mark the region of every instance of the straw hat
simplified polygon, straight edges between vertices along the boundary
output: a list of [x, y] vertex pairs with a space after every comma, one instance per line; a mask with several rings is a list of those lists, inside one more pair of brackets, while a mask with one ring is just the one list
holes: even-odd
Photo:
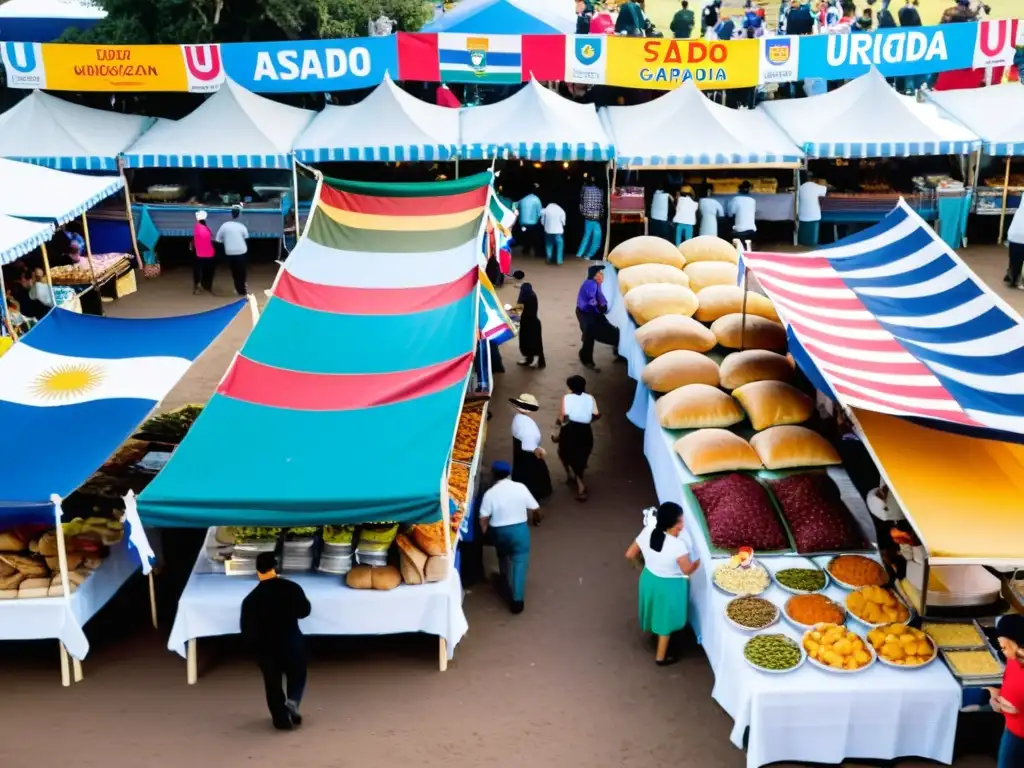
[[205, 210], [200, 210], [195, 212], [195, 216], [196, 220], [201, 222], [206, 220], [208, 215]]
[[539, 410], [539, 404], [537, 400], [532, 394], [525, 393], [515, 398], [509, 398], [509, 402], [519, 411], [523, 413], [535, 412]]

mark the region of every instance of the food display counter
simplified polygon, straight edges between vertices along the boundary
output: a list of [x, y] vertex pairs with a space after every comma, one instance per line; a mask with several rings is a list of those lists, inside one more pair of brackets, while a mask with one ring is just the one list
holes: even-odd
[[1005, 209], [1003, 203], [1004, 191], [1002, 187], [988, 186], [978, 186], [972, 210], [976, 215], [985, 216], [1008, 214], [1012, 214], [1019, 208], [1024, 192], [1024, 187], [1011, 187], [1007, 193]]
[[915, 194], [902, 194], [897, 192], [877, 193], [830, 193], [821, 200], [822, 223], [841, 224], [874, 223], [881, 221], [898, 204], [901, 197], [926, 221], [933, 222], [938, 219], [938, 206], [934, 196]]

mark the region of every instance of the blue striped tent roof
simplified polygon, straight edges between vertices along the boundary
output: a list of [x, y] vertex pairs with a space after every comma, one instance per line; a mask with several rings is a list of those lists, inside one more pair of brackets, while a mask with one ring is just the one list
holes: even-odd
[[1007, 83], [983, 88], [938, 92], [928, 92], [929, 99], [981, 137], [984, 153], [995, 156], [1014, 156], [1024, 154], [1024, 89], [1017, 83]]
[[28, 221], [0, 214], [0, 265], [10, 264], [20, 257], [30, 252], [51, 238], [55, 230], [54, 224]]
[[808, 98], [767, 102], [758, 107], [770, 116], [794, 143], [803, 148], [808, 156], [825, 158], [902, 157], [933, 155], [967, 154], [979, 148], [982, 141], [971, 130], [938, 110], [933, 104], [919, 103], [913, 98], [896, 93], [875, 68], [864, 75], [831, 92]]
[[79, 216], [102, 200], [123, 188], [124, 180], [122, 176], [95, 176], [59, 171], [35, 165], [0, 158], [0, 214], [61, 224], [65, 223]]
[[768, 117], [757, 111], [731, 109], [711, 102], [691, 81], [682, 86], [650, 102], [633, 106], [603, 108], [600, 112], [601, 119], [616, 148], [616, 160], [621, 166], [634, 168], [711, 165], [800, 165], [804, 155]]

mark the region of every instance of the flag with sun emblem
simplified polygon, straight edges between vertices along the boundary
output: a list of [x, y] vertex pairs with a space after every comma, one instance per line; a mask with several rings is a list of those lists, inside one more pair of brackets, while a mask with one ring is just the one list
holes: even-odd
[[[52, 519], [51, 495], [66, 496], [88, 479], [134, 431], [245, 304], [243, 300], [212, 311], [190, 316], [154, 319], [116, 319], [83, 315], [60, 309], [53, 310], [0, 359], [0, 420], [7, 436], [8, 461], [0, 463], [0, 522]], [[30, 460], [31, 472], [19, 457]]]

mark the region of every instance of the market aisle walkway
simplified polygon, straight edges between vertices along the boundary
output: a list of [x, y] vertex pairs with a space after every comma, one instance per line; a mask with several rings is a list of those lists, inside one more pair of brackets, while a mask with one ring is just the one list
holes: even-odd
[[[58, 727], [60, 738], [46, 737], [45, 757], [81, 768], [174, 765], [335, 767], [372, 761], [385, 766], [590, 766], [742, 768], [746, 758], [728, 742], [731, 721], [710, 698], [712, 677], [701, 650], [694, 647], [672, 669], [655, 668], [651, 649], [637, 633], [635, 575], [621, 555], [640, 526], [640, 509], [657, 501], [642, 452], [642, 435], [623, 418], [634, 391], [623, 367], [612, 363], [610, 350], [599, 347], [600, 374], [586, 375], [606, 417], [597, 423], [590, 502], [575, 503], [553, 455], [549, 458], [557, 490], [544, 525], [534, 535], [525, 614], [511, 617], [488, 586], [476, 586], [465, 599], [471, 629], [446, 674], [436, 672], [436, 643], [423, 638], [383, 638], [316, 642], [306, 703], [307, 724], [297, 733], [281, 734], [269, 730], [258, 672], [240, 659], [235, 640], [201, 642], [200, 684], [187, 688], [183, 661], [164, 648], [171, 617], [168, 610], [159, 633], [150, 630], [142, 582], [125, 592], [89, 627], [92, 644], [84, 683], [67, 690], [60, 687], [55, 643], [6, 644], [0, 662], [0, 682], [5, 698], [3, 732], [21, 736], [0, 742], [0, 763], [21, 766], [40, 756], [40, 737]], [[547, 445], [566, 377], [580, 371], [576, 356], [580, 334], [571, 310], [586, 267], [571, 257], [561, 269], [529, 259], [516, 260], [539, 294], [548, 366], [544, 371], [518, 369], [514, 342], [505, 348], [506, 375], [498, 378], [486, 459], [509, 458], [510, 396], [531, 391], [543, 405], [538, 419]], [[112, 315], [139, 316], [175, 315], [212, 306], [217, 301], [191, 295], [188, 274], [179, 269], [143, 286], [138, 295], [108, 307]], [[245, 312], [170, 397], [165, 407], [206, 400], [249, 329]], [[1004, 251], [991, 248], [980, 260], [991, 263], [985, 277], [999, 279]], [[273, 275], [268, 268], [253, 275], [253, 288], [267, 287]], [[992, 760], [958, 761], [965, 768], [991, 766]], [[501, 290], [504, 301], [515, 302], [517, 289], [510, 285]]]

